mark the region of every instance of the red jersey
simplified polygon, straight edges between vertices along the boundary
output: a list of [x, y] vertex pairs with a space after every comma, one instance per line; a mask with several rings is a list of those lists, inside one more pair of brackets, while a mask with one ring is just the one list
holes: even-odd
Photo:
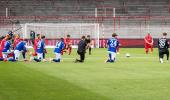
[[65, 37], [64, 42], [66, 45], [71, 44], [71, 39], [70, 38], [66, 38]]
[[6, 41], [6, 39], [3, 39], [0, 43], [0, 58], [2, 58], [2, 51], [5, 45]]
[[21, 40], [20, 38], [19, 38], [15, 38], [14, 41], [14, 49], [17, 45]]
[[38, 44], [38, 43], [40, 39], [35, 39], [34, 42], [34, 48], [36, 51]]
[[4, 47], [6, 42], [6, 39], [3, 39], [0, 44], [0, 50], [1, 52]]
[[152, 36], [149, 34], [146, 36], [145, 37], [145, 44], [147, 44], [151, 45], [153, 42]]

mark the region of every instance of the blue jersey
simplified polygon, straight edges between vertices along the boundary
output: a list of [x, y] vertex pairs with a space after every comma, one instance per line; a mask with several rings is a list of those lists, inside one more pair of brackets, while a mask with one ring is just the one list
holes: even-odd
[[11, 43], [9, 42], [11, 41], [6, 41], [3, 49], [2, 52], [6, 52], [10, 50]]
[[26, 43], [23, 41], [19, 42], [16, 46], [15, 50], [23, 51], [21, 50], [26, 51]]
[[119, 45], [119, 41], [117, 39], [113, 38], [109, 39], [107, 43], [108, 47], [108, 51], [111, 52], [115, 52], [116, 53], [117, 52], [117, 48]]
[[64, 42], [60, 41], [56, 43], [56, 46], [54, 50], [55, 53], [61, 53], [61, 52], [64, 48], [65, 44], [64, 46]]
[[45, 42], [42, 40], [41, 39], [38, 43], [37, 49], [37, 53], [43, 53], [45, 48]]

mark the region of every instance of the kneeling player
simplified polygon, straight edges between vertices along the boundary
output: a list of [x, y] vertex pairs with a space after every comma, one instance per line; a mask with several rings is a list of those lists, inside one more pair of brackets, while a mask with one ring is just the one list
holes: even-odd
[[30, 61], [34, 60], [34, 61], [38, 62], [42, 62], [40, 61], [43, 60], [43, 55], [45, 47], [45, 44], [43, 39], [41, 39], [38, 43], [37, 50], [36, 50], [38, 58], [32, 57], [31, 56]]
[[1, 36], [0, 39], [0, 61], [4, 60], [3, 59], [2, 52], [3, 46], [2, 45], [5, 37], [3, 36]]
[[56, 56], [56, 58], [54, 59], [50, 59], [50, 61], [59, 62], [61, 61], [61, 56], [62, 50], [63, 50], [65, 46], [64, 43], [64, 39], [62, 38], [61, 37], [60, 42], [59, 40], [56, 44], [56, 48], [55, 46], [54, 52]]
[[[26, 46], [26, 41], [24, 40], [25, 41], [20, 41], [16, 46], [14, 52], [14, 58], [12, 60], [12, 58], [8, 60], [14, 62], [19, 60], [20, 55], [22, 52], [26, 52], [27, 51]], [[25, 58], [24, 56], [24, 60], [27, 60]]]
[[7, 38], [6, 42], [5, 40], [5, 44], [4, 47], [2, 51], [3, 59], [5, 61], [7, 61], [8, 56], [12, 51], [10, 49], [11, 45], [10, 40], [10, 38]]
[[108, 40], [108, 44], [107, 42], [108, 48], [109, 57], [108, 60], [105, 62], [115, 62], [117, 50], [118, 45], [119, 47], [119, 42], [116, 38], [117, 34], [115, 33], [113, 33], [112, 36], [112, 38]]
[[[14, 38], [14, 44], [13, 45], [15, 51], [16, 46], [20, 43], [22, 39], [21, 39], [19, 34], [16, 34]], [[26, 52], [28, 51], [22, 51], [22, 55], [24, 59], [25, 62], [26, 60]], [[25, 40], [22, 42], [27, 42]]]
[[168, 51], [169, 47], [169, 43], [166, 37], [167, 35], [167, 33], [163, 33], [163, 37], [158, 40], [158, 45], [159, 55], [159, 59], [160, 63], [163, 63], [163, 58], [165, 53], [167, 57], [167, 62], [169, 59], [169, 49]]
[[[44, 62], [48, 61], [45, 59], [45, 57], [47, 53], [46, 47], [45, 49], [44, 47], [43, 54], [43, 62]], [[41, 37], [45, 44], [45, 36], [44, 35]]]

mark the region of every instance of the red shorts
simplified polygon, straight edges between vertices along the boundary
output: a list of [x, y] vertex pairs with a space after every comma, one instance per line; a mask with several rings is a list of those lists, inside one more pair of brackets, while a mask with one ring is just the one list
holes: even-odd
[[10, 53], [9, 52], [8, 57], [13, 57], [14, 55], [13, 51], [12, 53]]

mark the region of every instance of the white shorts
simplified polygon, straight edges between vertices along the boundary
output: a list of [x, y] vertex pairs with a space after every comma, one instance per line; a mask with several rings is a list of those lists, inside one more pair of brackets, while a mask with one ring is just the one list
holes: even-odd
[[6, 54], [2, 53], [4, 59], [6, 59], [8, 55], [9, 54]]
[[15, 56], [15, 60], [19, 60], [20, 55], [21, 51], [17, 50], [15, 50], [14, 53]]
[[2, 52], [3, 57], [5, 60], [8, 56], [8, 54], [12, 53], [9, 51], [6, 52]]
[[56, 57], [55, 59], [57, 59], [55, 60], [61, 59], [61, 53], [55, 53]]
[[107, 52], [109, 53], [109, 57], [112, 61], [113, 60], [116, 58], [116, 52]]
[[37, 55], [38, 59], [42, 60], [43, 58], [43, 53], [37, 53]]

